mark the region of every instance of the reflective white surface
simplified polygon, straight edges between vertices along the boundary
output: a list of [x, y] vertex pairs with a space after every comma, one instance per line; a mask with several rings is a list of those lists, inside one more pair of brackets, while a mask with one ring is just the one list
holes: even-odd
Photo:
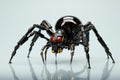
[[[15, 80], [27, 80], [25, 79], [34, 80], [119, 80], [119, 70], [120, 64], [119, 66], [118, 62], [114, 64], [109, 60], [103, 58], [103, 60], [100, 60], [100, 58], [97, 58], [91, 59], [91, 67], [93, 68], [89, 69], [87, 67], [87, 63], [85, 59], [86, 58], [81, 57], [82, 59], [75, 58], [72, 65], [69, 64], [69, 60], [68, 58], [64, 59], [60, 59], [58, 58], [57, 64], [53, 63], [55, 62], [51, 60], [52, 61], [48, 60], [46, 65], [42, 64], [42, 62], [39, 58], [37, 59], [31, 57], [30, 59], [24, 59], [27, 61], [21, 60], [13, 62], [13, 64], [8, 64], [4, 65], [4, 68], [3, 68], [1, 73], [0, 74], [1, 75], [0, 78], [2, 80], [10, 80], [8, 79]], [[50, 59], [49, 57], [48, 59]]]
[[[119, 73], [120, 75], [120, 61], [119, 46], [120, 36], [119, 38], [120, 30], [120, 22], [119, 24], [120, 18], [120, 0], [66, 0], [58, 0], [60, 1], [54, 0], [51, 1], [45, 0], [0, 0], [0, 80], [54, 80], [119, 80], [120, 78]], [[66, 15], [72, 15], [78, 17], [82, 22], [84, 24], [90, 21], [95, 25], [98, 31], [105, 41], [110, 49], [111, 52], [116, 62], [114, 65], [111, 60], [112, 59], [108, 60], [106, 58], [106, 54], [104, 50], [98, 42], [93, 32], [91, 30], [90, 37], [90, 52], [91, 70], [87, 69], [85, 54], [83, 47], [84, 46], [77, 46], [75, 52], [74, 60], [72, 65], [69, 64], [70, 56], [69, 51], [64, 49], [63, 53], [58, 55], [57, 60], [57, 66], [55, 63], [55, 58], [54, 54], [51, 54], [51, 50], [49, 48], [48, 53], [47, 64], [43, 65], [41, 58], [39, 54], [41, 50], [42, 46], [46, 44], [46, 41], [40, 38], [38, 40], [32, 50], [30, 60], [26, 57], [28, 52], [30, 41], [31, 43], [31, 37], [24, 45], [19, 48], [16, 55], [13, 59], [13, 62], [10, 66], [8, 63], [10, 57], [15, 45], [16, 45], [20, 38], [24, 35], [28, 28], [32, 26], [34, 24], [40, 24], [43, 19], [47, 20], [53, 27], [53, 29], [56, 22], [60, 17], [64, 16]], [[42, 32], [47, 36], [46, 32]]]

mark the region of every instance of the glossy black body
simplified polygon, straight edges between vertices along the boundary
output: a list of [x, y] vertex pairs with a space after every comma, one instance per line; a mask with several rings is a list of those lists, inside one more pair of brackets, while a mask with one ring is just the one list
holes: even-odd
[[[83, 45], [85, 51], [88, 64], [88, 68], [91, 68], [90, 64], [89, 47], [89, 32], [92, 30], [95, 34], [99, 42], [105, 50], [106, 54], [109, 59], [109, 56], [112, 60], [114, 64], [115, 62], [110, 51], [109, 50], [109, 49], [104, 41], [93, 24], [90, 22], [86, 23], [88, 24], [83, 25], [81, 21], [77, 18], [73, 16], [65, 16], [61, 18], [57, 21], [57, 22], [55, 26], [55, 31], [53, 30], [51, 25], [45, 20], [44, 19], [40, 25], [39, 24], [35, 24], [31, 27], [28, 30], [22, 38], [20, 39], [15, 47], [13, 52], [9, 61], [10, 64], [13, 57], [14, 56], [15, 56], [17, 49], [29, 39], [29, 37], [33, 36], [34, 34], [34, 36], [30, 45], [28, 56], [29, 57], [31, 51], [33, 46], [35, 45], [33, 44], [37, 41], [38, 37], [40, 37], [46, 40], [47, 40], [47, 41], [46, 45], [42, 48], [40, 55], [41, 53], [41, 57], [43, 61], [44, 62], [45, 62], [47, 57], [47, 50], [51, 47], [53, 54], [54, 52], [57, 57], [57, 54], [62, 52], [63, 49], [67, 49], [71, 51], [71, 57], [70, 62], [71, 64], [73, 59], [75, 47], [79, 45], [79, 44]], [[50, 37], [51, 38], [48, 38], [42, 34], [41, 30], [45, 30]], [[39, 29], [38, 31], [34, 31], [34, 28], [38, 28]]]

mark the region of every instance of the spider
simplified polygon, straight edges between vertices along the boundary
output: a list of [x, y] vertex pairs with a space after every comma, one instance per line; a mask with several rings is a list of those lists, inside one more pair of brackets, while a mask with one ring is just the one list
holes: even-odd
[[[52, 53], [54, 53], [56, 57], [57, 55], [57, 54], [62, 52], [64, 50], [62, 49], [67, 49], [71, 51], [70, 55], [71, 54], [70, 62], [71, 64], [73, 59], [75, 47], [79, 45], [80, 44], [84, 46], [85, 54], [86, 52], [86, 57], [88, 64], [88, 68], [91, 68], [90, 64], [89, 47], [89, 31], [92, 29], [95, 34], [99, 42], [105, 50], [107, 57], [109, 60], [109, 56], [112, 60], [114, 64], [115, 62], [110, 51], [109, 50], [109, 49], [106, 44], [102, 38], [99, 34], [94, 25], [90, 22], [86, 23], [88, 24], [83, 25], [81, 21], [76, 17], [72, 16], [64, 16], [60, 18], [57, 22], [55, 26], [55, 33], [53, 30], [51, 25], [45, 20], [43, 20], [41, 24], [33, 24], [33, 26], [28, 29], [28, 30], [22, 38], [20, 39], [15, 47], [13, 52], [12, 53], [11, 57], [9, 61], [10, 64], [14, 55], [15, 56], [17, 49], [22, 45], [32, 36], [34, 36], [30, 45], [30, 46], [29, 50], [28, 55], [27, 57], [29, 58], [30, 53], [34, 44], [39, 37], [43, 38], [43, 39], [47, 40], [47, 42], [45, 46], [41, 49], [41, 53], [40, 53], [43, 63], [45, 63], [47, 55], [47, 51], [51, 46]], [[48, 38], [41, 33], [42, 30], [45, 30], [50, 37], [51, 38]], [[38, 28], [38, 31], [36, 31], [33, 29]]]

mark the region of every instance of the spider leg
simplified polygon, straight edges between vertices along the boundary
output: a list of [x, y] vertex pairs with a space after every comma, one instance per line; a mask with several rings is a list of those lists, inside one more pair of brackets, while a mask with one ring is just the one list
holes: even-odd
[[90, 60], [89, 51], [89, 46], [84, 45], [84, 49], [86, 53], [86, 56], [88, 64], [88, 68], [90, 69], [91, 68], [90, 64]]
[[[53, 35], [54, 32], [53, 31], [51, 25], [46, 21], [44, 19], [40, 25], [36, 24], [35, 24], [30, 28], [28, 30], [22, 38], [20, 39], [15, 47], [13, 52], [12, 53], [11, 57], [9, 61], [10, 64], [13, 57], [14, 56], [15, 56], [17, 49], [27, 41], [29, 37], [34, 36], [32, 35], [36, 34], [32, 40], [32, 41], [29, 51], [28, 56], [28, 58], [32, 49], [32, 47], [37, 39], [39, 35], [42, 39], [43, 38], [46, 39], [48, 42], [49, 39], [39, 32], [42, 30], [45, 30], [49, 35]], [[38, 33], [37, 31], [34, 31], [33, 32], [34, 28], [38, 28], [39, 29]], [[37, 35], [38, 35], [38, 36], [37, 37]]]
[[40, 35], [40, 37], [46, 39], [48, 41], [50, 40], [42, 34], [40, 33], [40, 29], [37, 33], [37, 31], [34, 31], [35, 35], [32, 40], [31, 44], [30, 45], [29, 52], [27, 57], [29, 58], [29, 56], [33, 46], [34, 46], [34, 44]]
[[11, 62], [11, 61], [13, 57], [14, 56], [15, 56], [17, 49], [27, 41], [29, 37], [30, 37], [34, 34], [30, 34], [33, 30], [35, 27], [39, 27], [39, 25], [33, 25], [32, 27], [28, 29], [28, 30], [25, 34], [18, 42], [14, 49], [14, 50], [11, 55], [11, 57], [9, 61], [10, 64]]
[[84, 30], [87, 31], [88, 31], [92, 29], [96, 36], [99, 42], [103, 47], [104, 48], [108, 58], [109, 58], [109, 55], [112, 60], [114, 64], [115, 62], [112, 56], [111, 52], [110, 52], [108, 47], [102, 38], [99, 34], [97, 30], [91, 22], [89, 22], [86, 26], [88, 27]]
[[47, 59], [47, 50], [49, 49], [48, 45], [45, 50], [45, 62]]
[[55, 63], [57, 66], [57, 53], [55, 53]]
[[71, 64], [73, 60], [74, 52], [75, 48], [74, 45], [71, 45], [71, 55], [70, 64]]
[[[32, 48], [34, 45], [34, 44], [37, 40], [39, 36], [40, 35], [35, 34], [30, 45], [29, 52], [28, 51], [28, 56], [27, 57], [29, 58]], [[41, 30], [37, 31], [40, 32], [41, 32]]]
[[[46, 59], [47, 49], [48, 51], [49, 45], [47, 44], [44, 46], [43, 47], [41, 50], [41, 53], [40, 53], [43, 63], [45, 63]], [[45, 55], [45, 59], [44, 61], [44, 56], [42, 55]]]
[[[42, 29], [46, 30], [46, 31], [50, 36], [53, 35], [54, 31], [52, 30], [52, 26], [45, 20], [43, 20], [41, 24]], [[29, 59], [29, 56], [33, 46], [34, 46], [34, 44], [38, 38], [40, 36], [36, 34], [33, 38], [31, 43], [30, 46], [28, 54], [27, 58], [28, 57]], [[39, 30], [38, 33], [41, 33], [41, 30]]]
[[[42, 38], [46, 39], [48, 41], [50, 40], [42, 34], [36, 31], [33, 32], [38, 35]], [[44, 63], [43, 53], [44, 49], [49, 45], [45, 45], [42, 50], [41, 55], [43, 61]]]
[[71, 51], [71, 55], [70, 64], [71, 64], [73, 59], [74, 53], [74, 51]]
[[90, 69], [91, 68], [90, 63], [89, 48], [88, 38], [87, 40], [88, 36], [87, 38], [85, 31], [84, 26], [81, 25], [81, 29], [83, 38], [82, 41], [83, 39], [83, 44], [85, 52], [86, 52], [86, 56], [88, 64], [88, 68]]

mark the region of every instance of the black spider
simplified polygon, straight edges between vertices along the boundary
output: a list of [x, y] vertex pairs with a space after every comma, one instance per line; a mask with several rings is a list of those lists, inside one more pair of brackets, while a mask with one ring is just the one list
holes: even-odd
[[[14, 56], [15, 56], [17, 49], [28, 40], [28, 38], [34, 35], [34, 36], [30, 45], [28, 56], [29, 57], [31, 51], [33, 46], [34, 46], [34, 44], [38, 38], [39, 37], [43, 38], [43, 39], [47, 40], [47, 44], [42, 48], [41, 55], [43, 62], [47, 61], [46, 60], [46, 56], [48, 48], [50, 48], [51, 47], [53, 54], [54, 52], [57, 57], [57, 53], [61, 53], [63, 49], [66, 49], [71, 50], [71, 56], [70, 63], [72, 63], [73, 56], [74, 54], [75, 46], [78, 46], [79, 44], [83, 45], [86, 53], [86, 56], [88, 64], [88, 68], [90, 68], [90, 64], [89, 49], [89, 31], [92, 30], [95, 34], [98, 40], [105, 50], [108, 58], [109, 58], [109, 55], [112, 60], [114, 64], [115, 62], [110, 51], [109, 50], [109, 49], [106, 44], [103, 40], [101, 36], [99, 34], [94, 25], [90, 22], [86, 23], [88, 24], [83, 25], [79, 19], [73, 16], [65, 16], [61, 18], [57, 21], [57, 22], [55, 26], [55, 31], [56, 29], [55, 33], [52, 28], [52, 26], [46, 21], [44, 19], [40, 25], [38, 24], [34, 24], [20, 40], [15, 47], [10, 59], [9, 63], [11, 63], [11, 61], [13, 57]], [[44, 34], [41, 33], [41, 30], [45, 30], [50, 37], [50, 38], [45, 37]], [[39, 29], [38, 31], [34, 31], [34, 28], [38, 28]], [[44, 53], [44, 57], [43, 55]]]

